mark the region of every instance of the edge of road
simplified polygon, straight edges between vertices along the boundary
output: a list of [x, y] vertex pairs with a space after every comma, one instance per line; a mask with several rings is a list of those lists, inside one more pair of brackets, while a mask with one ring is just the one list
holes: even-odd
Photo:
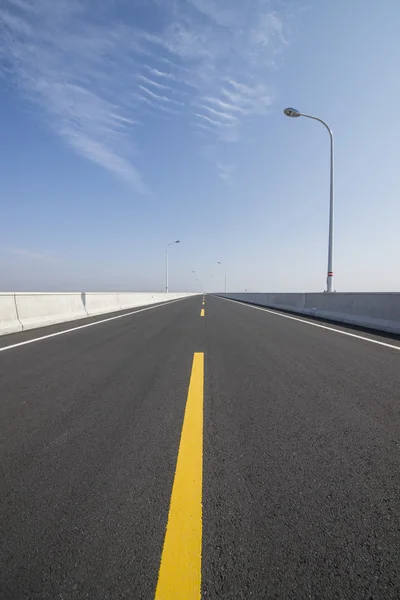
[[45, 339], [72, 332], [92, 326], [140, 313], [153, 309], [169, 306], [172, 304], [200, 297], [198, 296], [192, 296], [160, 302], [156, 304], [139, 306], [134, 308], [117, 311], [80, 319], [77, 321], [70, 321], [38, 328], [31, 329], [20, 332], [7, 334], [0, 337], [0, 352], [16, 347], [36, 342]]
[[301, 323], [307, 324], [327, 330], [363, 340], [373, 342], [385, 346], [400, 350], [400, 335], [392, 333], [355, 325], [352, 325], [319, 317], [312, 317], [292, 311], [267, 307], [259, 304], [227, 298], [213, 293], [212, 297], [227, 301], [247, 307], [256, 309], [271, 314], [288, 318]]

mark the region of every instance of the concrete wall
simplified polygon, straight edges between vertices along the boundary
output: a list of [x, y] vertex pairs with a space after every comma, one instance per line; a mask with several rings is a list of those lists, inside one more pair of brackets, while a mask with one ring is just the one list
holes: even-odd
[[85, 302], [86, 310], [89, 316], [93, 316], [121, 310], [121, 307], [119, 302], [118, 293], [85, 293]]
[[0, 293], [0, 335], [2, 335], [74, 320], [96, 315], [104, 314], [131, 308], [165, 302], [196, 295], [197, 294], [177, 293], [83, 293]]
[[400, 334], [400, 293], [306, 293], [302, 294], [288, 293], [269, 293], [265, 294], [259, 293], [240, 293], [236, 294], [221, 294], [219, 296], [268, 307], [274, 309], [285, 310], [304, 315], [317, 317], [339, 322], [351, 324], [393, 333]]
[[136, 306], [149, 305], [161, 302], [168, 301], [181, 298], [185, 296], [196, 295], [196, 294], [168, 293], [118, 293], [119, 301], [121, 308], [128, 308]]
[[15, 295], [12, 293], [0, 293], [0, 335], [17, 332], [22, 330], [22, 325], [18, 318], [15, 299]]
[[159, 298], [159, 301], [163, 301], [165, 294], [159, 293], [119, 293], [119, 303], [122, 309], [133, 307], [135, 306], [148, 305], [153, 304], [157, 302], [157, 298]]
[[40, 327], [77, 319], [87, 317], [88, 315], [84, 308], [81, 293], [60, 293], [56, 294], [50, 293], [22, 293], [20, 294], [15, 294], [15, 298], [19, 319], [24, 330]]

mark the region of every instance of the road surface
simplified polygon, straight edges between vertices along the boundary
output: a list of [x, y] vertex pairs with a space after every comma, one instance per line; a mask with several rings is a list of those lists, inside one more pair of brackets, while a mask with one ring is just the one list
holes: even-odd
[[400, 591], [400, 342], [394, 338], [260, 309], [221, 298], [200, 296], [142, 310], [129, 311], [107, 321], [111, 315], [0, 338], [0, 598], [22, 600], [128, 599], [132, 600], [251, 599], [399, 599]]

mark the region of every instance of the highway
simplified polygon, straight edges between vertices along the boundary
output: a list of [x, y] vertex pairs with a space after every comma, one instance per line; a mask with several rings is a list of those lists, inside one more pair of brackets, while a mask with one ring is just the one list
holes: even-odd
[[0, 337], [0, 599], [24, 600], [127, 599], [133, 600], [256, 599], [335, 599], [386, 600], [400, 597], [400, 342], [396, 338], [270, 311], [212, 296], [199, 296], [156, 306], [21, 333]]

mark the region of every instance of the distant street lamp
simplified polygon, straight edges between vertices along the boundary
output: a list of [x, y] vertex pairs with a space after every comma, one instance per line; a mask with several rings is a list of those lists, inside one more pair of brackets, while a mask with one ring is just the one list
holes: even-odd
[[180, 243], [180, 240], [176, 240], [176, 241], [169, 243], [166, 248], [166, 293], [168, 293], [169, 289], [169, 269], [168, 252], [169, 246]]
[[326, 122], [317, 117], [302, 113], [293, 108], [285, 108], [283, 112], [288, 117], [296, 118], [301, 116], [318, 121], [324, 125], [328, 132], [330, 137], [330, 197], [329, 220], [328, 256], [327, 281], [327, 292], [333, 292], [333, 240], [334, 218], [334, 143], [332, 131]]
[[195, 273], [195, 271], [192, 271], [189, 276], [189, 293], [191, 293], [191, 287], [192, 275], [196, 274]]
[[203, 293], [205, 293], [205, 289], [200, 279], [199, 280], [197, 277], [196, 282], [198, 282], [200, 287], [203, 291]]
[[219, 263], [224, 269], [224, 278], [225, 294], [227, 291], [227, 273], [225, 265], [222, 262], [218, 261], [218, 265]]

